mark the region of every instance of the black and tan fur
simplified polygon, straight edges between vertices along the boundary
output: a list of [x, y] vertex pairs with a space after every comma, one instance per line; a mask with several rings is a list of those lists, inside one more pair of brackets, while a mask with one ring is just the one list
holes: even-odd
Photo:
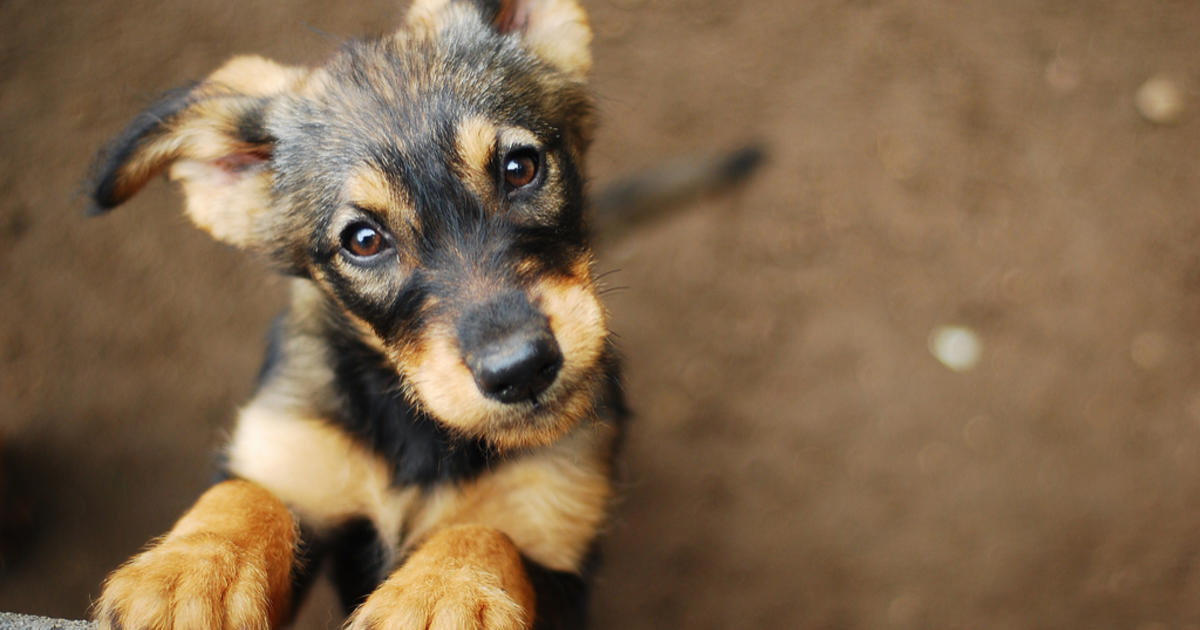
[[[137, 117], [98, 157], [90, 185], [93, 214], [124, 203], [160, 172], [183, 184], [188, 216], [217, 239], [259, 254], [292, 278], [291, 305], [275, 325], [256, 396], [241, 411], [224, 455], [223, 477], [162, 537], [111, 575], [94, 609], [102, 629], [265, 628], [286, 625], [317, 571], [330, 574], [355, 628], [440, 629], [581, 628], [585, 622], [589, 576], [612, 494], [611, 462], [626, 413], [603, 308], [598, 299], [584, 214], [583, 159], [593, 131], [585, 80], [590, 68], [590, 27], [576, 0], [416, 0], [397, 33], [349, 43], [323, 68], [294, 68], [254, 56], [235, 57], [203, 81], [172, 92]], [[757, 148], [709, 160], [679, 162], [632, 177], [596, 202], [602, 231], [615, 235], [649, 215], [645, 205], [664, 206], [737, 181], [760, 160]]]
[[612, 496], [611, 460], [624, 412], [604, 312], [597, 296], [583, 216], [583, 158], [592, 134], [591, 108], [584, 84], [590, 66], [588, 22], [575, 0], [417, 0], [397, 33], [349, 43], [321, 69], [286, 67], [258, 57], [236, 57], [200, 83], [168, 94], [134, 121], [99, 157], [93, 178], [93, 211], [101, 212], [122, 204], [161, 171], [183, 184], [189, 217], [219, 240], [262, 254], [293, 280], [290, 308], [276, 325], [257, 393], [240, 414], [225, 453], [226, 480], [209, 489], [171, 531], [110, 576], [95, 609], [100, 625], [112, 628], [265, 628], [285, 624], [313, 574], [324, 565], [333, 576], [355, 628], [573, 628], [583, 625], [590, 560]]

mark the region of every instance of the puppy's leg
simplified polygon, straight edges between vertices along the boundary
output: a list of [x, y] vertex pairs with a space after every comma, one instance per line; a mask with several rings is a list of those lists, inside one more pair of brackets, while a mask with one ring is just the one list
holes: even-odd
[[218, 628], [263, 630], [280, 625], [289, 613], [290, 579], [299, 532], [288, 508], [271, 493], [251, 482], [231, 479], [209, 489], [171, 531], [150, 548], [129, 561], [110, 576], [94, 611], [100, 628], [115, 630], [124, 629]]
[[527, 630], [533, 623], [534, 593], [518, 550], [508, 537], [496, 529], [475, 525], [461, 525], [442, 530], [434, 534], [398, 569], [377, 589], [355, 613], [348, 626], [354, 630], [426, 630]]

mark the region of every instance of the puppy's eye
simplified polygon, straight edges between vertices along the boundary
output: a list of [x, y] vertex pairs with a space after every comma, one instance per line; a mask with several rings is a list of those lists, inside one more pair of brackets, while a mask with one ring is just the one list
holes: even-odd
[[510, 192], [530, 186], [538, 179], [539, 169], [541, 160], [538, 151], [532, 147], [521, 147], [508, 152], [504, 157], [501, 163], [501, 167], [506, 191]]
[[341, 244], [343, 249], [358, 258], [370, 258], [376, 256], [389, 247], [387, 240], [379, 230], [365, 223], [355, 223], [346, 228], [341, 235]]

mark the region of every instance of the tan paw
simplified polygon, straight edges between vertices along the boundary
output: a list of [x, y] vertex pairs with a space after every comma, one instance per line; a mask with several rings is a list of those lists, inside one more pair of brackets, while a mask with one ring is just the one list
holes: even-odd
[[354, 630], [528, 630], [533, 622], [533, 595], [517, 550], [504, 534], [485, 528], [460, 526], [439, 534], [424, 545], [398, 570], [381, 585], [354, 614], [347, 626]]
[[100, 630], [147, 630], [196, 629], [264, 630], [280, 624], [289, 610], [288, 602], [293, 555], [298, 536], [293, 519], [285, 506], [264, 489], [245, 481], [227, 481], [211, 488], [159, 543], [124, 564], [109, 577], [94, 610]]
[[96, 608], [96, 618], [101, 628], [120, 630], [196, 629], [231, 628], [254, 630], [269, 628], [271, 618], [269, 602], [267, 573], [258, 562], [231, 542], [213, 534], [198, 533], [167, 541], [137, 556], [110, 576]]

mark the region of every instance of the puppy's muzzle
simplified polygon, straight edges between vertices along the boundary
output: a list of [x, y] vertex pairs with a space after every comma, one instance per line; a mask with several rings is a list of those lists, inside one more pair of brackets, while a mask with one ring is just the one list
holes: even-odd
[[522, 292], [510, 292], [467, 311], [458, 322], [458, 333], [462, 357], [480, 390], [485, 396], [503, 403], [538, 402], [538, 397], [554, 382], [563, 363], [563, 357], [546, 317], [535, 309]]

